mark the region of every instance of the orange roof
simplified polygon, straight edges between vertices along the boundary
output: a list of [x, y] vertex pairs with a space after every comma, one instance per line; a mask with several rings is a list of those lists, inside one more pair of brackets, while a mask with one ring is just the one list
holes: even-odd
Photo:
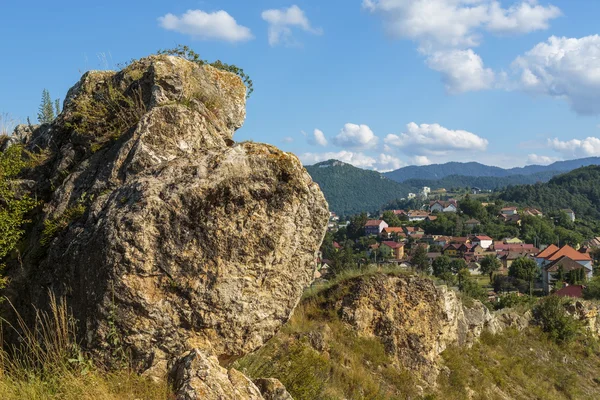
[[388, 227], [383, 229], [383, 231], [387, 233], [403, 233], [403, 228], [401, 227]]
[[382, 241], [382, 245], [385, 245], [393, 249], [405, 247], [403, 246], [405, 245], [400, 243], [388, 241], [384, 241], [383, 243]]
[[385, 222], [382, 220], [368, 220], [365, 225], [366, 226], [378, 226], [383, 222]]
[[561, 249], [554, 253], [546, 259], [550, 261], [554, 261], [564, 256], [566, 256], [576, 261], [586, 261], [591, 260], [589, 254], [581, 253], [572, 248], [571, 246], [565, 245]]
[[552, 244], [535, 256], [538, 258], [545, 258], [549, 257], [553, 254], [559, 250], [559, 249], [556, 245]]

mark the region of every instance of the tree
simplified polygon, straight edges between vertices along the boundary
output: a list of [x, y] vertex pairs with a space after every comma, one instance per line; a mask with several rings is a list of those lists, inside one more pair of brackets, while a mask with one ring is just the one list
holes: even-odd
[[38, 120], [41, 124], [50, 123], [54, 120], [55, 116], [54, 112], [53, 103], [51, 99], [49, 91], [45, 88], [42, 93], [42, 100], [39, 108], [38, 115]]
[[481, 270], [482, 274], [489, 274], [490, 283], [492, 283], [494, 273], [500, 269], [501, 263], [495, 255], [486, 255], [481, 262]]
[[384, 211], [383, 214], [382, 219], [391, 227], [398, 227], [402, 225], [400, 219], [395, 215], [393, 211]]
[[440, 256], [435, 259], [434, 260], [432, 264], [433, 270], [433, 275], [441, 278], [444, 274], [451, 273], [450, 265], [451, 261], [449, 257], [444, 255]]
[[421, 273], [429, 273], [430, 267], [429, 260], [427, 256], [427, 251], [425, 247], [420, 245], [417, 245], [415, 250], [411, 258], [411, 263], [415, 269]]
[[565, 307], [570, 301], [557, 296], [548, 296], [538, 304], [534, 310], [534, 314], [545, 332], [549, 335], [550, 338], [558, 342], [571, 342], [581, 330], [583, 324], [568, 314]]
[[61, 112], [60, 99], [56, 98], [58, 99], [55, 99], [54, 104], [56, 116], [58, 116]]
[[454, 274], [458, 274], [461, 270], [468, 268], [465, 260], [461, 258], [457, 258], [459, 259], [453, 259], [450, 263], [450, 269]]
[[364, 227], [368, 219], [366, 212], [361, 214], [355, 215], [350, 218], [350, 222], [347, 228], [347, 234], [349, 238], [353, 239], [357, 239], [364, 235]]
[[539, 269], [537, 264], [533, 259], [522, 257], [517, 259], [513, 262], [509, 268], [509, 275], [518, 279], [521, 279], [529, 282], [529, 294], [532, 295], [533, 293], [533, 284], [535, 280], [539, 274]]

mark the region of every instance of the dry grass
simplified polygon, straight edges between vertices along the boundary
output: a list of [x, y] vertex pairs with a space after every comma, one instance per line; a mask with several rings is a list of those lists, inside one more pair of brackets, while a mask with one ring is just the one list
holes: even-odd
[[20, 122], [20, 121], [13, 117], [8, 113], [0, 113], [0, 136], [9, 136], [13, 133], [14, 129]]
[[7, 350], [0, 350], [0, 399], [7, 400], [28, 399], [35, 400], [50, 399], [73, 400], [78, 399], [103, 400], [132, 399], [165, 400], [172, 399], [166, 382], [156, 383], [139, 376], [129, 368], [116, 371], [109, 371], [94, 364], [81, 350], [76, 340], [75, 322], [68, 311], [65, 301], [56, 299], [50, 294], [50, 312], [37, 312], [36, 322], [33, 327], [27, 326], [21, 317], [17, 317], [17, 326], [10, 326], [5, 320], [3, 328], [12, 329], [18, 332], [19, 346], [7, 346]]

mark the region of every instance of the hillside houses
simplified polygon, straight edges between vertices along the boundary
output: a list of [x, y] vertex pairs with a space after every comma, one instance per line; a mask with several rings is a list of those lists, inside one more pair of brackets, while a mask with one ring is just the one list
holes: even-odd
[[445, 201], [438, 200], [430, 202], [429, 209], [430, 212], [452, 212], [456, 213], [458, 210], [458, 204], [456, 200], [452, 199]]
[[365, 235], [369, 236], [370, 235], [379, 235], [382, 233], [383, 229], [388, 228], [388, 224], [385, 221], [381, 220], [368, 220], [365, 225], [364, 228]]
[[589, 254], [580, 252], [570, 246], [566, 245], [560, 248], [554, 245], [551, 245], [536, 255], [535, 259], [541, 269], [543, 286], [546, 292], [550, 292], [559, 272], [564, 273], [579, 269], [584, 269], [584, 274], [589, 280], [593, 275], [593, 269], [592, 260]]

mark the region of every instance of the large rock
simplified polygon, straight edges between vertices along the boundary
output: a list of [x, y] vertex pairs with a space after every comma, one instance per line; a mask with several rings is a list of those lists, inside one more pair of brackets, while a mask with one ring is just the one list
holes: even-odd
[[245, 118], [245, 87], [238, 76], [171, 56], [154, 56], [135, 62], [121, 72], [88, 72], [68, 93], [63, 112], [54, 123], [35, 130], [29, 142], [30, 149], [44, 156], [28, 177], [36, 179], [35, 194], [46, 200], [43, 211], [30, 235], [24, 255], [24, 268], [12, 268], [11, 296], [18, 309], [27, 319], [31, 304], [39, 308], [47, 307], [48, 291], [67, 297], [87, 349], [99, 355], [129, 353], [143, 370], [151, 368], [164, 373], [168, 360], [194, 347], [216, 356], [224, 364], [262, 345], [287, 321], [307, 285], [313, 280], [316, 254], [325, 232], [329, 210], [322, 194], [295, 156], [267, 145], [248, 142], [237, 144], [230, 140]]
[[[323, 297], [333, 299], [326, 307], [330, 307], [361, 336], [378, 338], [382, 342], [387, 353], [393, 357], [399, 365], [417, 372], [427, 382], [434, 382], [440, 371], [440, 355], [449, 345], [471, 346], [486, 329], [495, 334], [511, 324], [506, 320], [499, 321], [481, 302], [475, 301], [469, 306], [465, 306], [454, 291], [442, 286], [436, 287], [430, 279], [407, 275], [391, 275], [377, 274], [357, 278], [345, 283], [343, 289], [333, 287], [330, 294]], [[519, 322], [512, 325], [520, 328]]]

